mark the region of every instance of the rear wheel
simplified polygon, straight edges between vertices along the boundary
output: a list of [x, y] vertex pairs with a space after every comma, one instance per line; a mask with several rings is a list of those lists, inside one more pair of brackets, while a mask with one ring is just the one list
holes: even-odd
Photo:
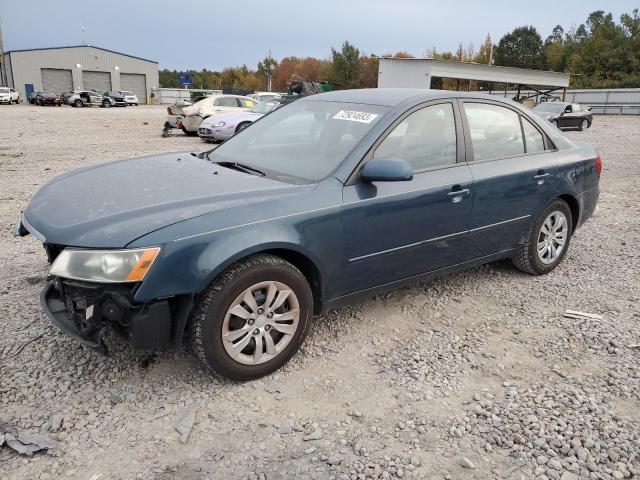
[[566, 202], [560, 199], [555, 199], [541, 214], [535, 223], [528, 232], [525, 243], [521, 246], [517, 255], [512, 259], [515, 266], [522, 271], [535, 275], [545, 274], [555, 269], [567, 253], [570, 244], [573, 221], [571, 211]]
[[188, 130], [183, 126], [185, 125], [181, 125], [180, 129], [181, 128], [185, 135], [190, 136], [196, 136], [198, 135], [197, 132], [192, 132]]
[[225, 377], [240, 380], [252, 380], [271, 373], [281, 367], [296, 353], [306, 336], [313, 305], [311, 289], [302, 273], [292, 265], [279, 257], [268, 255], [255, 255], [230, 267], [217, 278], [194, 309], [191, 320], [191, 343], [194, 351], [201, 361]]

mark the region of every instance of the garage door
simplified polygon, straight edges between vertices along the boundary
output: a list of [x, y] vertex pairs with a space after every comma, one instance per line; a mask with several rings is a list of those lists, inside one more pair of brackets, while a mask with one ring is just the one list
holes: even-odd
[[135, 94], [138, 98], [140, 104], [145, 104], [147, 99], [146, 86], [146, 76], [143, 74], [120, 73], [121, 85], [121, 90], [126, 91], [130, 91]]
[[83, 84], [85, 90], [90, 90], [94, 89], [100, 91], [111, 91], [111, 75], [109, 72], [91, 71], [83, 71]]
[[73, 90], [72, 70], [60, 69], [41, 69], [43, 89], [43, 91], [59, 94]]

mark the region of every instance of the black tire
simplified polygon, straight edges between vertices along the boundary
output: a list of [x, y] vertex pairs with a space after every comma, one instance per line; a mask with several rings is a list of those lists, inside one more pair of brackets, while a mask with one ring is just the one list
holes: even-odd
[[109, 108], [111, 107], [111, 103], [106, 99], [104, 99], [102, 103], [102, 107], [105, 108]]
[[235, 130], [235, 133], [237, 133], [243, 130], [248, 127], [251, 123], [252, 122], [240, 122], [242, 123], [238, 124]]
[[197, 131], [195, 132], [188, 131], [183, 125], [181, 125], [181, 129], [185, 135], [190, 136], [196, 136], [198, 135]]
[[[229, 267], [217, 278], [203, 295], [193, 310], [190, 321], [190, 340], [193, 351], [203, 364], [208, 366], [221, 375], [231, 379], [246, 381], [256, 379], [272, 373], [283, 365], [295, 354], [306, 337], [312, 313], [313, 303], [312, 292], [304, 275], [295, 267], [281, 258], [273, 255], [261, 254], [249, 257]], [[284, 349], [272, 359], [260, 364], [247, 365], [234, 360], [224, 348], [222, 337], [224, 317], [229, 307], [237, 296], [253, 285], [264, 281], [273, 281], [285, 283], [294, 293], [298, 300], [300, 315], [297, 329]]]
[[581, 131], [585, 131], [589, 128], [588, 121], [587, 119], [583, 119], [580, 124], [579, 129]]
[[[573, 227], [573, 220], [570, 208], [564, 200], [560, 199], [556, 199], [543, 211], [530, 229], [527, 234], [525, 243], [519, 247], [519, 251], [512, 259], [514, 266], [524, 272], [534, 275], [543, 275], [548, 273], [557, 267], [561, 262], [569, 249]], [[560, 254], [552, 263], [546, 264], [542, 262], [538, 256], [537, 247], [541, 233], [541, 229], [545, 220], [554, 212], [562, 212], [567, 220], [567, 233], [565, 243]]]
[[74, 105], [76, 108], [80, 108], [84, 106], [82, 100], [78, 99], [74, 101]]
[[36, 99], [35, 103], [36, 103], [37, 106], [42, 106], [42, 103], [40, 99]]

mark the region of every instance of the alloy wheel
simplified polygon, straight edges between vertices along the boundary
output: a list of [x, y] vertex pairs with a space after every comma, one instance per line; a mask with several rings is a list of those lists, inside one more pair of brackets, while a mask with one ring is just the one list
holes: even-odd
[[227, 309], [222, 327], [222, 339], [225, 350], [232, 359], [242, 364], [249, 365], [258, 365], [273, 359], [282, 352], [292, 339], [299, 325], [300, 309], [298, 299], [293, 290], [284, 283], [273, 281], [265, 281], [253, 285], [240, 293]]
[[582, 123], [582, 127], [580, 128], [584, 131], [586, 131], [588, 128], [588, 122], [587, 120], [583, 120]]
[[564, 249], [568, 235], [568, 222], [564, 213], [560, 211], [553, 211], [546, 218], [541, 227], [538, 235], [537, 252], [539, 260], [546, 265], [550, 265], [559, 259]]

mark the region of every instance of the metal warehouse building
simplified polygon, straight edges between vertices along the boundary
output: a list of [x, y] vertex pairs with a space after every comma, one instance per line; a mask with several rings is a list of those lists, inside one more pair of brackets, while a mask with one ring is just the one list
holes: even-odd
[[19, 91], [22, 99], [27, 98], [32, 91], [45, 91], [60, 94], [67, 91], [96, 89], [101, 90], [123, 90], [135, 93], [141, 103], [149, 103], [152, 91], [156, 90], [159, 83], [157, 62], [93, 46], [70, 46], [41, 49], [15, 50], [5, 53], [8, 81], [8, 85]]

